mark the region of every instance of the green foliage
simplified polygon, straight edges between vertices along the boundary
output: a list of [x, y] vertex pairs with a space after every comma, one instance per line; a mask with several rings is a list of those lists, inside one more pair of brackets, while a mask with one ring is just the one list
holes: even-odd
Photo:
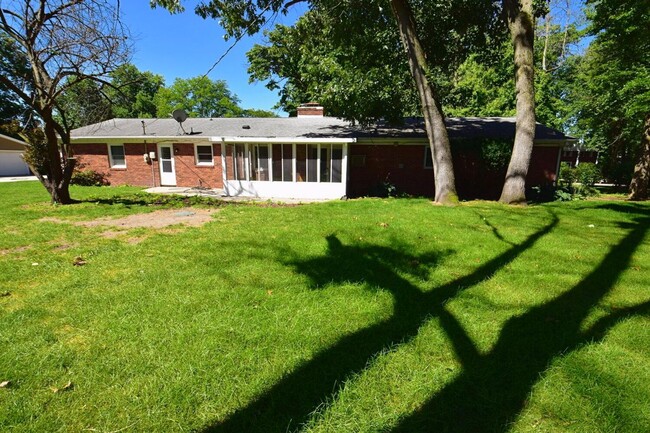
[[571, 101], [574, 134], [582, 137], [587, 145], [600, 151], [604, 177], [617, 184], [625, 184], [629, 182], [636, 157], [639, 150], [645, 117], [650, 106], [650, 28], [650, 3], [646, 1], [626, 0], [601, 0], [588, 2], [591, 7], [589, 16], [592, 21], [591, 30], [594, 39], [584, 55], [572, 64], [574, 79], [567, 88], [567, 98]]
[[502, 51], [503, 55], [495, 64], [482, 62], [480, 55], [472, 55], [459, 67], [455, 74], [452, 88], [443, 100], [447, 115], [454, 117], [494, 116], [515, 116], [514, 76], [512, 72], [514, 62], [512, 44], [508, 43], [503, 45]]
[[113, 118], [112, 103], [104, 96], [103, 86], [94, 81], [85, 80], [71, 87], [64, 92], [59, 99], [58, 104], [59, 108], [57, 115], [61, 122], [66, 124], [68, 128], [73, 129]]
[[148, 71], [140, 72], [133, 64], [126, 64], [119, 67], [110, 74], [111, 82], [111, 86], [106, 89], [106, 93], [112, 105], [113, 116], [119, 118], [151, 118], [155, 117], [157, 113], [154, 98], [157, 92], [164, 87], [164, 80], [162, 76]]
[[561, 162], [559, 177], [560, 175], [560, 180], [565, 186], [570, 186], [577, 181], [575, 169], [571, 167], [570, 163], [565, 162]]
[[87, 170], [79, 169], [75, 168], [72, 176], [70, 182], [71, 185], [86, 186], [109, 186], [110, 184], [106, 174], [97, 172], [93, 170]]
[[581, 200], [598, 194], [598, 192], [594, 187], [595, 183], [600, 182], [602, 175], [600, 168], [596, 164], [590, 163], [580, 163], [577, 167], [573, 168], [566, 162], [562, 162], [560, 169], [560, 182], [563, 186], [556, 191], [556, 199], [560, 201], [577, 200]]
[[191, 117], [237, 117], [242, 111], [238, 105], [239, 101], [236, 96], [232, 94], [223, 80], [212, 80], [205, 75], [187, 79], [177, 78], [171, 86], [159, 88], [154, 98], [157, 117], [169, 117], [175, 109], [184, 109]]
[[[383, 118], [393, 122], [401, 122], [403, 117], [421, 114], [420, 102], [414, 86], [389, 1], [362, 1], [348, 7], [339, 7], [338, 2], [321, 1], [313, 4], [312, 8], [291, 27], [279, 25], [266, 34], [268, 40], [267, 44], [254, 46], [248, 54], [250, 64], [249, 73], [252, 81], [264, 81], [270, 89], [279, 89], [281, 98], [278, 106], [293, 114], [299, 104], [310, 101], [320, 101], [328, 114], [362, 122]], [[484, 46], [486, 34], [500, 35], [493, 23], [497, 16], [492, 3], [479, 1], [467, 0], [460, 2], [432, 2], [414, 8], [421, 40], [427, 53], [427, 75], [440, 95], [448, 93], [453, 72], [472, 51]], [[228, 9], [225, 5], [216, 9]]]
[[592, 163], [580, 163], [575, 169], [576, 173], [576, 177], [577, 181], [583, 185], [588, 186], [594, 186], [594, 184], [600, 181], [602, 176], [600, 169], [596, 164]]
[[481, 157], [487, 166], [489, 168], [493, 170], [498, 171], [505, 169], [508, 165], [512, 154], [513, 143], [506, 140], [485, 140], [480, 143]]

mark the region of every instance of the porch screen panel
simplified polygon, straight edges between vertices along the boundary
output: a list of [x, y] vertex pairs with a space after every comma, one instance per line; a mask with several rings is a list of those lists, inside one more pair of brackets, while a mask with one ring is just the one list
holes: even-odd
[[282, 171], [283, 181], [288, 182], [293, 182], [293, 146], [290, 144], [283, 144], [282, 147]]
[[251, 151], [250, 166], [250, 176], [251, 180], [262, 181], [269, 181], [269, 146], [265, 144], [266, 145], [253, 145]]
[[331, 182], [342, 182], [342, 170], [343, 150], [342, 145], [338, 145], [334, 144], [336, 145], [332, 145], [331, 156]]
[[283, 181], [283, 148], [281, 144], [272, 144], [272, 162], [273, 176], [272, 181]]
[[234, 171], [234, 145], [225, 145], [225, 160], [226, 180], [235, 180]]
[[305, 144], [296, 144], [296, 182], [305, 182], [307, 179], [307, 149]]
[[331, 168], [330, 153], [331, 147], [327, 144], [322, 144], [320, 148], [320, 182], [330, 182], [330, 166]]
[[317, 174], [318, 150], [318, 145], [309, 144], [307, 147], [307, 182], [318, 182]]
[[234, 161], [235, 173], [235, 180], [246, 180], [245, 159], [245, 145], [241, 144], [237, 144], [235, 147]]

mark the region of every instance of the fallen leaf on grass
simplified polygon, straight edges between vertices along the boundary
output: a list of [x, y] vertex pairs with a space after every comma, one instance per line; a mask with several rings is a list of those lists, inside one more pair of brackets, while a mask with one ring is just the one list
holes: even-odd
[[8, 388], [11, 384], [11, 382], [9, 381], [2, 381], [4, 382], [0, 382], [0, 388]]
[[50, 388], [53, 393], [57, 393], [65, 391], [72, 390], [74, 386], [70, 380], [68, 383], [61, 388], [52, 387]]
[[77, 256], [73, 261], [73, 265], [76, 266], [82, 266], [86, 264], [87, 263], [85, 259], [84, 260], [81, 256]]
[[267, 290], [267, 295], [271, 296], [273, 292], [272, 290]]
[[379, 227], [380, 226], [384, 228], [386, 228], [390, 225], [388, 223], [382, 222], [383, 223], [379, 223]]

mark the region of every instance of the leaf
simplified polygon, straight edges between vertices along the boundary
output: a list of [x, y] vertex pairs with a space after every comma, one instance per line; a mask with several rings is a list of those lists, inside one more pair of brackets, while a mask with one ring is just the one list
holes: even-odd
[[11, 382], [9, 381], [2, 381], [4, 382], [0, 382], [0, 388], [8, 388], [11, 384]]
[[77, 256], [73, 261], [73, 265], [76, 266], [82, 266], [86, 264], [87, 263], [85, 259], [84, 260], [81, 256]]
[[57, 393], [71, 390], [75, 387], [74, 386], [71, 381], [67, 381], [69, 382], [61, 388], [52, 387], [50, 388], [53, 393]]

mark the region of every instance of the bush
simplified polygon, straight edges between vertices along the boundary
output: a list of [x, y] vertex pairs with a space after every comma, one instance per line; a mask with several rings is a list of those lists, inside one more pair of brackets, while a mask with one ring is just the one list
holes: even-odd
[[595, 183], [601, 180], [601, 172], [598, 166], [592, 163], [580, 163], [575, 169], [575, 176], [578, 182], [585, 186], [593, 187]]
[[75, 170], [72, 175], [70, 183], [73, 185], [86, 186], [106, 186], [111, 185], [107, 178], [105, 174], [96, 172], [93, 170]]

